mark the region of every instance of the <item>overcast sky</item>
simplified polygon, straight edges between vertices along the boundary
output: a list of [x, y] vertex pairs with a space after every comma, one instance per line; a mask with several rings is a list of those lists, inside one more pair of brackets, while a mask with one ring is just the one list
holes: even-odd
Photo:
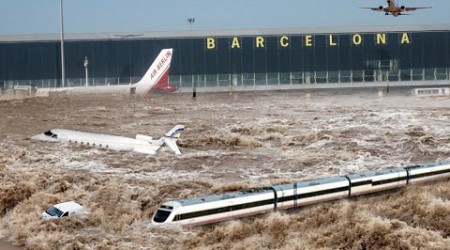
[[[221, 0], [109, 0], [64, 0], [64, 20], [65, 33], [133, 32], [189, 30], [188, 18], [196, 18], [192, 28], [197, 30], [265, 28], [311, 27], [338, 26], [408, 24], [446, 24], [450, 25], [450, 0], [400, 0], [400, 5], [411, 6], [430, 6], [434, 8], [412, 12], [412, 15], [399, 17], [385, 16], [381, 13], [363, 9], [358, 7], [375, 7], [386, 4], [386, 0]], [[52, 34], [60, 32], [60, 0], [0, 0], [0, 34]]]

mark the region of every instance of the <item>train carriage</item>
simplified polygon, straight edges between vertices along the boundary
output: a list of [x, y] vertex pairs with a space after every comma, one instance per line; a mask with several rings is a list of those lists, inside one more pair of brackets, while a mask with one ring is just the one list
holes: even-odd
[[434, 180], [437, 180], [450, 177], [450, 162], [442, 162], [440, 163], [434, 163], [419, 165], [405, 167], [408, 175], [408, 183], [416, 183]]
[[392, 189], [404, 186], [407, 184], [407, 171], [403, 168], [393, 168], [391, 169], [387, 169], [375, 171], [361, 173], [349, 175], [345, 175], [350, 181], [350, 196], [354, 196], [381, 191], [384, 190]]
[[226, 194], [213, 195], [197, 198], [174, 201], [163, 203], [154, 216], [153, 221], [157, 223], [162, 223], [171, 222], [183, 225], [196, 225], [212, 223], [228, 219], [242, 217], [274, 210], [275, 194], [271, 187], [235, 192], [225, 193]]
[[277, 194], [277, 208], [288, 208], [305, 205], [347, 197], [349, 194], [349, 182], [347, 178], [343, 177], [330, 177], [328, 178], [296, 182], [292, 184], [275, 186], [273, 187]]

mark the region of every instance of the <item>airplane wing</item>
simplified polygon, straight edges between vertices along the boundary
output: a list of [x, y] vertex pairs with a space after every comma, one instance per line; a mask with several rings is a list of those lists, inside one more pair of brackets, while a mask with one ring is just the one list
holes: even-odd
[[379, 7], [359, 7], [362, 9], [367, 9], [375, 11], [380, 11]]
[[359, 7], [362, 9], [367, 9], [375, 11], [382, 11], [386, 12], [390, 10], [386, 7], [382, 8], [380, 8], [381, 6], [379, 7]]
[[413, 11], [421, 9], [427, 9], [431, 8], [430, 6], [428, 7], [405, 7], [405, 9], [403, 10], [408, 11]]
[[179, 155], [181, 154], [180, 150], [177, 145], [176, 143], [178, 138], [168, 138], [164, 137], [163, 139], [165, 144], [177, 155]]

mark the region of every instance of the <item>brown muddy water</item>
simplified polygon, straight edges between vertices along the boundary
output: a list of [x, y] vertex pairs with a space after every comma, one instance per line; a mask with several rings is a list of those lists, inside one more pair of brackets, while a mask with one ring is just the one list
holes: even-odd
[[[151, 216], [163, 201], [289, 182], [296, 180], [323, 177], [418, 163], [450, 160], [450, 100], [446, 98], [420, 98], [409, 95], [390, 95], [381, 97], [374, 93], [333, 93], [307, 94], [301, 91], [222, 94], [199, 94], [195, 101], [189, 94], [155, 95], [148, 99], [113, 97], [41, 98], [0, 101], [0, 230], [9, 242], [24, 249], [419, 249], [447, 249], [450, 245], [450, 181], [444, 181], [407, 187], [399, 191], [327, 203], [194, 228], [158, 227], [150, 225]], [[178, 123], [187, 126], [179, 141], [182, 156], [163, 151], [157, 156], [85, 148], [78, 146], [31, 141], [29, 137], [52, 128], [64, 128], [134, 137], [136, 133], [159, 137]], [[70, 218], [48, 221], [39, 220], [44, 207], [70, 200], [78, 201], [90, 210], [88, 219]]]

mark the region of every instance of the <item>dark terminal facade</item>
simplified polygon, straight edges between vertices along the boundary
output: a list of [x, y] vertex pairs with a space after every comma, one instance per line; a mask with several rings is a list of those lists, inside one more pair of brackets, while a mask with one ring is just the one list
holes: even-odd
[[[67, 86], [91, 85], [128, 84], [140, 79], [162, 48], [173, 48], [174, 52], [169, 81], [182, 89], [195, 87], [224, 88], [255, 88], [263, 86], [311, 86], [321, 84], [369, 84], [421, 82], [448, 80], [450, 76], [450, 27], [443, 25], [417, 25], [413, 26], [321, 28], [242, 30], [161, 32], [138, 33], [67, 34], [64, 44], [66, 82]], [[0, 88], [8, 88], [15, 85], [31, 85], [37, 87], [59, 87], [61, 83], [61, 43], [58, 35], [30, 35], [28, 36], [0, 36]]]

